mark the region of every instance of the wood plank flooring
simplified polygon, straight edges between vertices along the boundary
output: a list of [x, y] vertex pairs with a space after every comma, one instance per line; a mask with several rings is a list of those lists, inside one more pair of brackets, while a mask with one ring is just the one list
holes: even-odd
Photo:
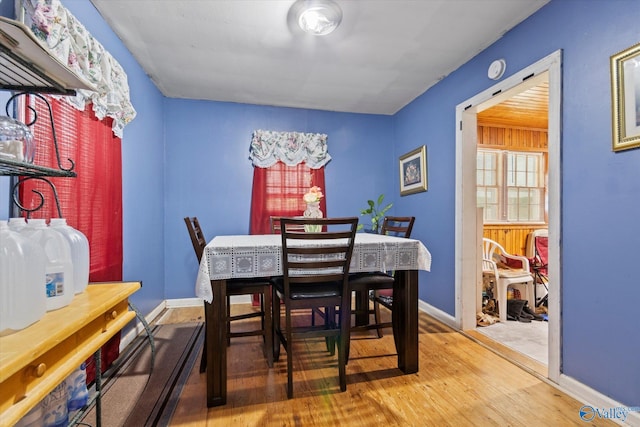
[[[578, 414], [582, 403], [561, 392], [535, 375], [498, 355], [479, 343], [420, 312], [419, 322], [420, 372], [406, 376], [398, 369], [391, 329], [386, 330], [383, 338], [377, 339], [374, 331], [352, 334], [351, 358], [347, 367], [347, 392], [340, 393], [336, 357], [328, 356], [322, 340], [309, 340], [294, 348], [294, 399], [286, 398], [286, 352], [282, 348], [280, 359], [270, 370], [263, 358], [260, 337], [234, 338], [228, 350], [228, 389], [227, 406], [206, 408], [206, 378], [195, 366], [183, 391], [171, 422], [171, 426], [192, 427], [228, 425], [241, 426], [372, 426], [376, 425], [429, 426], [584, 426]], [[202, 309], [179, 309], [164, 319], [164, 323], [202, 318]], [[590, 425], [605, 426], [617, 424], [595, 420]], [[234, 305], [233, 310], [251, 310], [250, 305]], [[299, 317], [306, 321], [307, 315]]]

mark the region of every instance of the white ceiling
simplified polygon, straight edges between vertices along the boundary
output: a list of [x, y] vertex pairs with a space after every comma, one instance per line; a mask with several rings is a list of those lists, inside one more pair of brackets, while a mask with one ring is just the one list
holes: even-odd
[[343, 10], [343, 21], [334, 33], [323, 37], [307, 35], [294, 25], [287, 13], [295, 0], [90, 0], [166, 97], [209, 100], [359, 113], [393, 114], [501, 37], [505, 33], [546, 4], [550, 0], [336, 0]]

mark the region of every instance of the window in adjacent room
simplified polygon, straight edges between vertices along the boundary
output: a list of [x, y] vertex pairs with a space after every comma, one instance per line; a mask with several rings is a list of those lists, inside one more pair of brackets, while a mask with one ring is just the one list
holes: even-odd
[[484, 223], [498, 223], [502, 222], [515, 223], [527, 223], [544, 222], [545, 214], [545, 173], [544, 158], [542, 153], [483, 149], [478, 149], [477, 158], [477, 206], [484, 208]]

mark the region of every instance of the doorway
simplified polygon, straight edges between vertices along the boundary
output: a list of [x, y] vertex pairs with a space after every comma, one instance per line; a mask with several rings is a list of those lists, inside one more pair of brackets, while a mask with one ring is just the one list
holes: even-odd
[[456, 122], [458, 126], [456, 134], [456, 249], [456, 320], [462, 330], [468, 331], [476, 329], [476, 313], [482, 308], [481, 293], [482, 272], [480, 267], [483, 218], [478, 218], [476, 206], [476, 173], [478, 113], [496, 105], [515, 95], [544, 82], [548, 82], [549, 92], [548, 125], [548, 219], [549, 241], [549, 280], [553, 285], [549, 287], [548, 377], [557, 382], [561, 365], [560, 356], [561, 341], [560, 336], [560, 252], [559, 248], [560, 234], [560, 151], [561, 59], [561, 51], [557, 51], [501, 82], [458, 105], [456, 109]]

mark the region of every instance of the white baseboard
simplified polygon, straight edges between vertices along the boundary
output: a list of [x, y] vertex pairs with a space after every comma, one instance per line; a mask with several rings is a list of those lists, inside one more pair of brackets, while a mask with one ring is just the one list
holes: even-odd
[[[634, 411], [626, 413], [626, 417], [623, 422], [622, 417], [616, 418], [621, 412], [630, 409], [620, 403], [604, 395], [569, 376], [561, 374], [557, 388], [591, 408], [614, 416], [606, 418], [620, 425], [629, 426], [640, 427], [640, 407], [635, 407]], [[597, 422], [600, 418], [596, 414], [593, 419], [583, 420]], [[577, 413], [578, 418], [581, 416]]]
[[252, 299], [250, 295], [239, 295], [235, 296], [231, 296], [230, 300], [231, 304], [245, 304], [252, 303]]
[[419, 310], [424, 312], [438, 320], [454, 329], [459, 330], [459, 325], [455, 318], [449, 314], [419, 299], [418, 306]]
[[[183, 299], [171, 299], [165, 300], [166, 308], [198, 307], [203, 304], [202, 298], [185, 298]], [[237, 296], [231, 296], [230, 300], [231, 304], [244, 304], [252, 302], [250, 295], [239, 295]]]
[[193, 307], [197, 307], [202, 306], [203, 302], [202, 298], [184, 298], [182, 299], [171, 299], [165, 300], [166, 308], [168, 309], [172, 308]]

